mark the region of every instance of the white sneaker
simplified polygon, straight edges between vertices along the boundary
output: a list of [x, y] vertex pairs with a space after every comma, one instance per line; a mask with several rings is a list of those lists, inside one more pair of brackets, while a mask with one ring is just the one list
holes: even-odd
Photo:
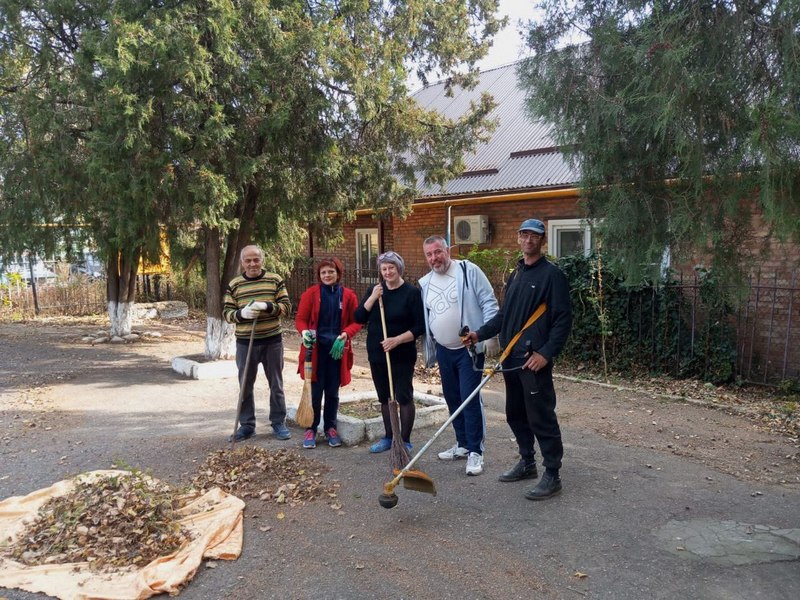
[[454, 460], [463, 458], [467, 458], [469, 453], [467, 449], [459, 446], [458, 443], [451, 448], [442, 452], [438, 453], [439, 459], [444, 460]]
[[467, 459], [466, 470], [466, 475], [478, 475], [482, 473], [483, 469], [484, 459], [482, 455], [475, 452], [470, 452]]

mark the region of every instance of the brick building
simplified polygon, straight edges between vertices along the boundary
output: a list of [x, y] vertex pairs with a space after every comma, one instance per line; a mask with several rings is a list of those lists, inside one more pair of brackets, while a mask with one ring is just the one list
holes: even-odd
[[[343, 226], [344, 244], [330, 252], [324, 252], [309, 239], [309, 257], [318, 258], [332, 254], [342, 259], [347, 270], [345, 283], [361, 295], [376, 279], [375, 257], [385, 250], [395, 250], [405, 258], [407, 279], [413, 281], [428, 271], [422, 251], [422, 241], [431, 234], [444, 235], [452, 242], [454, 255], [465, 254], [473, 247], [518, 250], [516, 231], [522, 219], [533, 217], [543, 220], [547, 228], [546, 253], [556, 257], [589, 250], [592, 246], [592, 231], [579, 205], [578, 172], [568, 164], [550, 136], [550, 124], [532, 120], [525, 112], [524, 91], [518, 88], [515, 63], [483, 72], [475, 89], [446, 96], [443, 84], [430, 85], [414, 94], [420, 104], [455, 119], [484, 92], [490, 92], [497, 104], [489, 117], [497, 122], [496, 130], [473, 153], [465, 157], [465, 172], [441, 186], [426, 185], [420, 176], [417, 186], [418, 195], [407, 218], [377, 218], [370, 210], [357, 211], [355, 220]], [[758, 215], [754, 213], [752, 230], [750, 298], [742, 305], [737, 316], [737, 370], [748, 379], [775, 380], [800, 377], [800, 295], [797, 273], [800, 268], [800, 248], [774, 243]], [[312, 269], [297, 269], [287, 281], [294, 299], [313, 281]], [[700, 253], [681, 268], [687, 278], [686, 293], [697, 295], [698, 284], [690, 267], [703, 259]]]
[[[427, 271], [421, 247], [422, 242], [428, 235], [437, 234], [448, 236], [456, 253], [464, 253], [472, 247], [518, 249], [516, 238], [517, 227], [523, 218], [538, 217], [548, 225], [548, 252], [556, 256], [590, 247], [591, 235], [578, 205], [577, 174], [565, 161], [549, 135], [549, 125], [531, 120], [524, 112], [524, 91], [518, 87], [514, 64], [483, 72], [476, 89], [458, 92], [454, 97], [446, 96], [443, 83], [429, 86], [416, 93], [415, 98], [423, 107], [435, 109], [451, 119], [457, 117], [484, 92], [491, 92], [497, 105], [489, 118], [496, 121], [497, 126], [490, 138], [464, 159], [466, 167], [462, 175], [441, 186], [425, 185], [420, 176], [417, 188], [419, 193], [411, 212], [404, 220], [393, 216], [383, 220], [376, 219], [371, 211], [358, 211], [356, 220], [344, 226], [344, 244], [332, 252], [342, 259], [349, 270], [360, 273], [374, 270], [375, 256], [391, 248], [402, 255], [411, 271]], [[309, 254], [318, 258], [329, 254], [318, 250], [310, 239]]]

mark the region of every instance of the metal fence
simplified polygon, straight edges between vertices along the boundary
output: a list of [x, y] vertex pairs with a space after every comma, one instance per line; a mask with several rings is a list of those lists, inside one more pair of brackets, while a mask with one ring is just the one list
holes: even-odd
[[736, 343], [737, 371], [744, 379], [766, 383], [778, 380], [800, 380], [800, 291], [795, 270], [787, 279], [776, 273], [768, 275], [758, 272], [750, 276], [749, 283], [750, 290], [747, 301], [739, 309], [736, 316], [737, 339]]
[[[800, 291], [796, 272], [786, 276], [756, 272], [750, 278], [747, 299], [721, 323], [710, 314], [702, 298], [701, 283], [696, 276], [682, 277], [668, 286], [682, 297], [676, 317], [682, 327], [663, 327], [668, 319], [655, 313], [663, 309], [647, 297], [655, 294], [655, 290], [639, 293], [639, 302], [631, 302], [627, 319], [637, 327], [640, 341], [651, 340], [653, 348], [642, 342], [642, 362], [679, 376], [687, 360], [704, 360], [708, 344], [731, 345], [736, 376], [747, 381], [762, 383], [777, 383], [788, 380], [800, 381]], [[10, 280], [0, 285], [0, 319], [33, 318], [36, 314], [45, 315], [78, 315], [101, 314], [106, 310], [106, 282], [72, 274], [52, 282], [38, 284], [36, 298], [28, 282]], [[311, 266], [299, 266], [285, 281], [295, 308], [303, 291], [316, 282], [315, 269]], [[174, 291], [167, 281], [159, 281], [143, 277], [137, 283], [137, 302], [171, 298]], [[378, 280], [378, 271], [374, 269], [346, 271], [343, 283], [354, 290], [360, 300]], [[669, 348], [673, 355], [668, 364], [655, 364], [657, 352], [656, 343]], [[409, 269], [403, 274], [406, 281], [415, 284], [428, 270]], [[502, 279], [495, 274], [490, 276], [500, 300], [502, 296]], [[663, 328], [656, 332], [659, 322]]]
[[[787, 281], [778, 276], [756, 273], [750, 279], [747, 300], [721, 322], [711, 315], [702, 297], [702, 284], [697, 275], [681, 276], [667, 287], [667, 291], [680, 296], [681, 300], [670, 308], [653, 300], [658, 292], [651, 287], [638, 293], [637, 299], [629, 303], [627, 318], [634, 328], [640, 342], [638, 359], [640, 363], [679, 376], [686, 371], [686, 363], [699, 362], [699, 371], [713, 369], [716, 365], [702, 364], [709, 359], [708, 344], [730, 347], [735, 375], [744, 380], [761, 383], [776, 383], [786, 380], [800, 380], [800, 294], [796, 273]], [[299, 266], [287, 279], [287, 287], [294, 307], [305, 289], [316, 282], [315, 269], [309, 266]], [[343, 284], [355, 290], [359, 300], [378, 279], [377, 269], [346, 271]], [[414, 285], [428, 271], [409, 269], [404, 274], [404, 279]], [[501, 274], [488, 274], [498, 296], [502, 302], [503, 281]], [[675, 311], [680, 327], [668, 320], [674, 317], [660, 314], [669, 309]], [[666, 346], [671, 354], [668, 362], [661, 361]]]
[[[71, 272], [54, 277], [38, 279], [34, 287], [28, 280], [12, 277], [0, 284], [0, 319], [27, 319], [37, 316], [85, 316], [105, 313], [107, 309], [107, 287], [105, 279], [91, 277], [80, 273]], [[145, 302], [171, 300], [173, 290], [169, 281], [159, 276], [142, 275], [136, 279], [136, 302]]]

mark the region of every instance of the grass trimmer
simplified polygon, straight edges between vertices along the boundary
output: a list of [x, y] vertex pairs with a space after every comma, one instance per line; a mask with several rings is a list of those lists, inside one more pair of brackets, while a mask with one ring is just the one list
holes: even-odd
[[241, 376], [237, 408], [234, 426], [233, 434], [231, 437], [231, 450], [235, 450], [236, 434], [238, 429], [244, 392], [244, 380], [248, 371], [256, 326], [258, 318], [254, 318], [250, 334], [247, 353], [243, 372]]
[[408, 463], [405, 467], [395, 473], [395, 477], [384, 485], [383, 493], [379, 495], [379, 502], [382, 507], [389, 509], [397, 506], [398, 498], [394, 490], [402, 480], [404, 488], [436, 495], [436, 489], [433, 480], [426, 474], [420, 471], [411, 470], [412, 468], [442, 432], [447, 429], [473, 398], [477, 396], [480, 391], [495, 373], [502, 370], [502, 364], [508, 356], [525, 330], [533, 324], [546, 310], [546, 304], [542, 303], [531, 315], [521, 330], [514, 336], [493, 366], [483, 370], [484, 376], [479, 384], [475, 389], [460, 405]]

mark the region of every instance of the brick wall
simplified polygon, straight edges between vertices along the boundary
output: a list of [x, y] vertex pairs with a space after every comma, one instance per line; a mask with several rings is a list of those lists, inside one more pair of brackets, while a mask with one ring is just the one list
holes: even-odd
[[[746, 244], [751, 264], [750, 297], [743, 303], [736, 316], [738, 333], [737, 346], [739, 372], [748, 379], [770, 381], [800, 377], [800, 293], [798, 275], [800, 268], [800, 245], [782, 244], [767, 237], [768, 230], [756, 213], [748, 237], [741, 241]], [[407, 279], [414, 281], [428, 271], [422, 250], [422, 241], [431, 234], [445, 235], [447, 230], [447, 208], [441, 205], [428, 207], [418, 204], [406, 219], [390, 218], [382, 223], [368, 215], [360, 215], [354, 222], [344, 226], [344, 244], [330, 251], [314, 246], [314, 258], [336, 255], [343, 261], [348, 272], [345, 283], [361, 294], [368, 284], [355, 278], [355, 229], [378, 228], [382, 235], [381, 250], [393, 250], [402, 255], [406, 263]], [[583, 216], [576, 197], [546, 199], [514, 200], [483, 204], [479, 199], [475, 204], [451, 207], [451, 218], [472, 215], [488, 215], [489, 239], [480, 248], [496, 248], [517, 251], [517, 228], [524, 219], [534, 217], [543, 220], [547, 224], [552, 219], [577, 219]], [[674, 265], [688, 276], [694, 275], [692, 267], [707, 258], [700, 253], [696, 253], [680, 265]], [[307, 272], [301, 281], [294, 282], [293, 286], [300, 290], [312, 282]], [[471, 249], [467, 244], [453, 247], [453, 255], [465, 254]]]

